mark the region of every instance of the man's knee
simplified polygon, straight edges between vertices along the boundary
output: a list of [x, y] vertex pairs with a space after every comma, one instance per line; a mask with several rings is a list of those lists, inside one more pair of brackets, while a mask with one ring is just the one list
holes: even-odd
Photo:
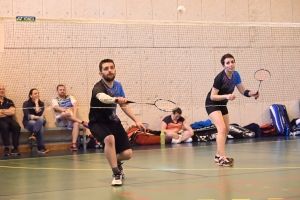
[[132, 158], [132, 149], [128, 149], [124, 151], [120, 153], [120, 154], [124, 160], [128, 160]]
[[113, 135], [109, 135], [105, 137], [104, 141], [105, 145], [110, 146], [116, 145], [115, 144], [115, 139]]

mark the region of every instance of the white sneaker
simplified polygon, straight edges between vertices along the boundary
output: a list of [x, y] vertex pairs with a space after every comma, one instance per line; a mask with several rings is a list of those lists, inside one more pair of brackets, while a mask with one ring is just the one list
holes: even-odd
[[191, 143], [193, 140], [191, 137], [187, 139], [183, 142], [187, 143]]
[[112, 181], [111, 186], [122, 186], [122, 175], [120, 174], [114, 174], [113, 176], [113, 180]]
[[172, 139], [171, 143], [173, 144], [177, 144], [180, 143], [179, 139]]
[[172, 139], [171, 143], [173, 144], [177, 144], [181, 143], [181, 141], [182, 135], [178, 135], [179, 137], [179, 139]]

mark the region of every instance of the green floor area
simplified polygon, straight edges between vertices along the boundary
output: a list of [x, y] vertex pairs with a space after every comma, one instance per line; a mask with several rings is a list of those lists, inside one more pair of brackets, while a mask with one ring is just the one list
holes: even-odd
[[102, 150], [82, 150], [75, 153], [68, 151], [62, 151], [52, 152], [48, 155], [26, 154], [19, 156], [1, 157], [0, 164], [0, 200], [29, 200], [33, 199], [50, 200], [57, 199], [68, 200], [85, 200], [90, 199], [113, 200], [219, 200], [243, 199], [260, 200], [300, 200], [300, 164], [299, 160], [300, 152], [300, 137], [287, 138], [281, 137], [229, 140], [226, 148], [227, 154], [235, 159], [234, 167], [218, 167], [213, 160], [216, 149], [216, 142], [190, 143], [162, 146], [158, 145], [140, 146], [135, 146], [132, 160], [123, 163], [126, 176], [123, 182], [123, 186], [117, 187], [110, 186], [112, 173]]

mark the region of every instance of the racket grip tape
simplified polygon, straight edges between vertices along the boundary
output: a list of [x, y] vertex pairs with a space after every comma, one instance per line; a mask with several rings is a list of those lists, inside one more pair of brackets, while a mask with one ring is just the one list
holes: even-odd
[[[130, 101], [125, 102], [128, 103], [134, 103], [136, 102]], [[115, 102], [118, 103], [118, 99], [116, 97]]]

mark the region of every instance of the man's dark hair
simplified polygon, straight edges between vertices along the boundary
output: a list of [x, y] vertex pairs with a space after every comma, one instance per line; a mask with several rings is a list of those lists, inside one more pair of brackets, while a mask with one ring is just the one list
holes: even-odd
[[225, 59], [228, 58], [233, 58], [235, 60], [233, 56], [230, 54], [226, 54], [222, 56], [221, 60], [221, 64], [224, 66]]
[[64, 87], [66, 86], [62, 84], [58, 84], [60, 85], [57, 85], [57, 90], [58, 92], [58, 88], [62, 86]]
[[178, 107], [172, 110], [173, 115], [174, 114], [179, 113], [177, 114], [182, 114], [182, 110]]
[[99, 69], [101, 73], [102, 71], [103, 66], [101, 66], [105, 63], [113, 63], [115, 65], [113, 60], [111, 59], [105, 59], [101, 61], [99, 65]]

